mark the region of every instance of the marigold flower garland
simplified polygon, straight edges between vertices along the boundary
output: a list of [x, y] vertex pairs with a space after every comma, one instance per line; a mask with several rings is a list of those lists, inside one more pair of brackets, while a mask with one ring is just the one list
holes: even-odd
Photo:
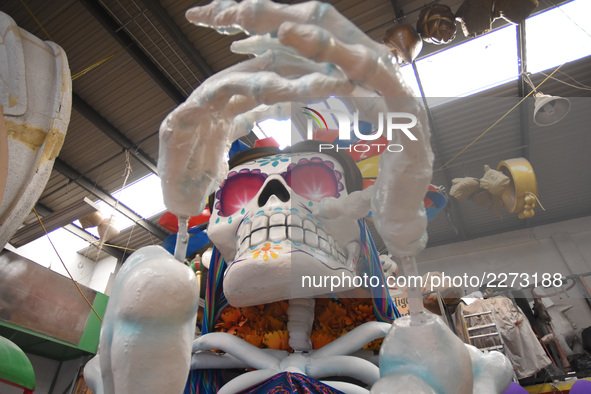
[[[288, 301], [281, 301], [252, 307], [237, 308], [230, 306], [225, 307], [215, 327], [215, 331], [228, 333], [241, 338], [257, 347], [291, 351], [288, 343], [289, 339], [289, 333], [287, 329], [287, 315]], [[331, 342], [365, 322], [377, 320], [373, 308], [372, 300], [368, 298], [348, 298], [338, 299], [318, 298], [315, 303], [315, 317], [311, 337], [313, 348], [318, 349]], [[382, 340], [380, 339], [369, 343], [364, 349], [379, 350]]]

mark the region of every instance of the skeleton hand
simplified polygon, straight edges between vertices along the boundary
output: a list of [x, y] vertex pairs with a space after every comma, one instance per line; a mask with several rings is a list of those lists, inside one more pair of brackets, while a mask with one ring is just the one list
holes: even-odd
[[[209, 78], [180, 106], [168, 116], [161, 126], [159, 168], [166, 204], [170, 211], [180, 216], [187, 216], [200, 211], [206, 198], [226, 173], [225, 160], [230, 143], [251, 130], [254, 121], [272, 117], [283, 119], [290, 115], [285, 104], [300, 97], [317, 97], [333, 95], [363, 97], [412, 97], [412, 93], [403, 83], [394, 60], [386, 47], [373, 41], [328, 4], [314, 2], [291, 5], [281, 5], [266, 1], [246, 1], [239, 3], [232, 1], [220, 0], [203, 7], [196, 7], [187, 12], [187, 18], [195, 24], [211, 26], [225, 33], [244, 31], [249, 34], [264, 35], [250, 38], [234, 46], [234, 50], [261, 55], [229, 68]], [[423, 174], [425, 165], [430, 171], [428, 133], [420, 131], [419, 141], [408, 147], [413, 163], [421, 158], [420, 169], [410, 174]], [[368, 117], [397, 105], [396, 111], [418, 112], [414, 102], [404, 104], [404, 109], [394, 100], [382, 99], [373, 103], [371, 109], [361, 113]], [[397, 170], [398, 162], [385, 161], [390, 169]], [[396, 198], [382, 188], [380, 192], [387, 199]], [[409, 171], [411, 166], [405, 163], [399, 171]], [[363, 103], [355, 101], [356, 108], [364, 107]], [[425, 194], [422, 189], [416, 194]]]

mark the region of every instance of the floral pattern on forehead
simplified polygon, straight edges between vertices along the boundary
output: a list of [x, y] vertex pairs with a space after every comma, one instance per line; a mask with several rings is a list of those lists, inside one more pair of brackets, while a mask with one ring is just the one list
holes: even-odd
[[261, 159], [256, 161], [257, 164], [262, 167], [269, 165], [273, 167], [277, 167], [280, 163], [289, 162], [292, 155], [290, 154], [278, 154], [272, 156], [264, 157]]

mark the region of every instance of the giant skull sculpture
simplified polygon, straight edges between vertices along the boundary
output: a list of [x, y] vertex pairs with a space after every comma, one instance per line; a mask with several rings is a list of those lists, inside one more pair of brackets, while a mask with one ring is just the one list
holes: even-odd
[[[359, 172], [349, 155], [335, 153], [331, 155], [318, 153], [317, 143], [310, 141], [280, 153], [273, 148], [257, 148], [233, 159], [235, 165], [216, 193], [208, 235], [229, 263], [224, 280], [224, 292], [231, 305], [238, 306], [248, 306], [291, 298], [315, 296], [349, 288], [330, 289], [331, 282], [322, 283], [322, 278], [332, 275], [352, 277], [358, 273], [358, 258], [361, 250], [357, 220], [347, 217], [341, 217], [331, 220], [315, 216], [314, 209], [323, 199], [331, 197], [339, 199], [347, 196], [349, 192], [359, 189], [361, 180]], [[302, 276], [314, 277], [314, 286], [302, 286]], [[352, 283], [341, 281], [348, 286]]]

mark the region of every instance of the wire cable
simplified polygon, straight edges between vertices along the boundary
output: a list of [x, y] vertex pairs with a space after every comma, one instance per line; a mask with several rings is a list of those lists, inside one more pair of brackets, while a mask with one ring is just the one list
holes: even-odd
[[98, 313], [89, 301], [87, 297], [85, 296], [77, 282], [75, 280], [65, 264], [53, 242], [52, 242], [44, 225], [40, 217], [35, 208], [33, 208], [33, 212], [34, 212], [50, 243], [67, 273], [74, 284], [86, 302], [95, 314], [102, 323], [102, 319]]
[[509, 110], [501, 117], [470, 143], [464, 148], [439, 168], [440, 169], [444, 168], [461, 154], [469, 148], [493, 128], [506, 117], [524, 101], [538, 89], [560, 69], [565, 63], [564, 63], [559, 66], [538, 85], [532, 90], [515, 105]]

